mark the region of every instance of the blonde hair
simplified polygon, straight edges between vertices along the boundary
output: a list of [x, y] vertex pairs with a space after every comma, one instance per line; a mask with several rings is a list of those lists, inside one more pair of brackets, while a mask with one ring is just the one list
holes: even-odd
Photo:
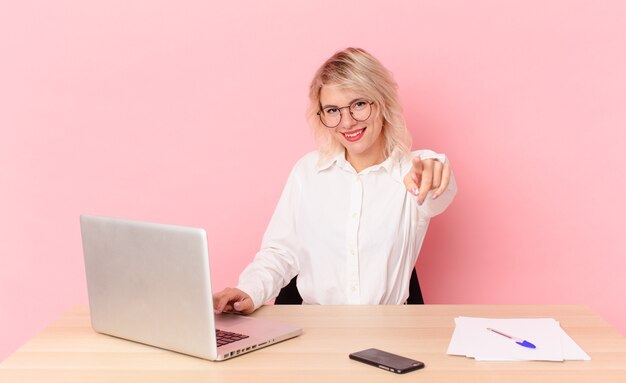
[[376, 103], [378, 116], [382, 113], [383, 121], [382, 131], [385, 143], [384, 156], [389, 157], [394, 150], [398, 150], [404, 155], [411, 150], [412, 140], [406, 126], [397, 92], [397, 85], [389, 71], [374, 57], [363, 49], [357, 48], [348, 48], [334, 54], [318, 69], [311, 83], [309, 94], [310, 103], [307, 112], [307, 119], [317, 141], [322, 159], [328, 158], [344, 150], [342, 145], [334, 139], [330, 129], [322, 124], [317, 114], [321, 109], [320, 94], [322, 86], [332, 84], [362, 94]]

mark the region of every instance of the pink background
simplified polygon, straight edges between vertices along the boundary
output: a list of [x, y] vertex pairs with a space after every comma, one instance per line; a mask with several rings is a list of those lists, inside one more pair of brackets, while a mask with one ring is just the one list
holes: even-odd
[[70, 306], [87, 301], [78, 220], [82, 212], [205, 227], [209, 235], [215, 289], [234, 284], [241, 268], [253, 257], [292, 164], [315, 146], [304, 120], [307, 87], [315, 69], [336, 50], [349, 46], [365, 47], [395, 74], [416, 148], [430, 148], [450, 155], [460, 191], [450, 210], [433, 221], [417, 266], [427, 303], [586, 303], [626, 334], [624, 217], [626, 98], [626, 7], [622, 1], [316, 1], [222, 2], [194, 1], [0, 1], [0, 360], [6, 356]]

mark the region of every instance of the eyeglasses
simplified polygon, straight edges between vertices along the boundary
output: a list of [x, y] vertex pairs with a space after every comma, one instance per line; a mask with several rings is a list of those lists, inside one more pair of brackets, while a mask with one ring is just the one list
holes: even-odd
[[348, 108], [350, 114], [353, 119], [360, 122], [366, 120], [370, 117], [372, 109], [371, 105], [375, 102], [363, 99], [357, 99], [349, 105], [341, 107], [333, 106], [328, 106], [319, 111], [317, 114], [324, 125], [329, 128], [335, 128], [340, 124], [342, 117], [341, 109]]

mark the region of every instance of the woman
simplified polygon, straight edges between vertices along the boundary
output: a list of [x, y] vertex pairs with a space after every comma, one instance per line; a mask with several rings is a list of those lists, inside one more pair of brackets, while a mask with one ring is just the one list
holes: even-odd
[[241, 274], [237, 288], [227, 288], [213, 296], [215, 312], [233, 311], [249, 314], [275, 296], [297, 274], [297, 286], [305, 304], [403, 304], [408, 296], [409, 282], [430, 218], [444, 211], [451, 202], [456, 192], [456, 185], [446, 157], [427, 150], [410, 152], [411, 139], [404, 122], [394, 80], [378, 60], [362, 49], [348, 48], [335, 54], [320, 67], [311, 84], [307, 117], [319, 141], [319, 150], [306, 155], [294, 166], [264, 237], [261, 249]]

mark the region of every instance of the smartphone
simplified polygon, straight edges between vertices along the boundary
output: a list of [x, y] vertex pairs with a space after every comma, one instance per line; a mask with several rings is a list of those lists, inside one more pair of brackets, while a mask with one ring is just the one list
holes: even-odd
[[392, 372], [400, 374], [420, 369], [425, 367], [424, 363], [416, 360], [411, 359], [373, 348], [365, 350], [349, 354], [349, 358], [358, 361]]

